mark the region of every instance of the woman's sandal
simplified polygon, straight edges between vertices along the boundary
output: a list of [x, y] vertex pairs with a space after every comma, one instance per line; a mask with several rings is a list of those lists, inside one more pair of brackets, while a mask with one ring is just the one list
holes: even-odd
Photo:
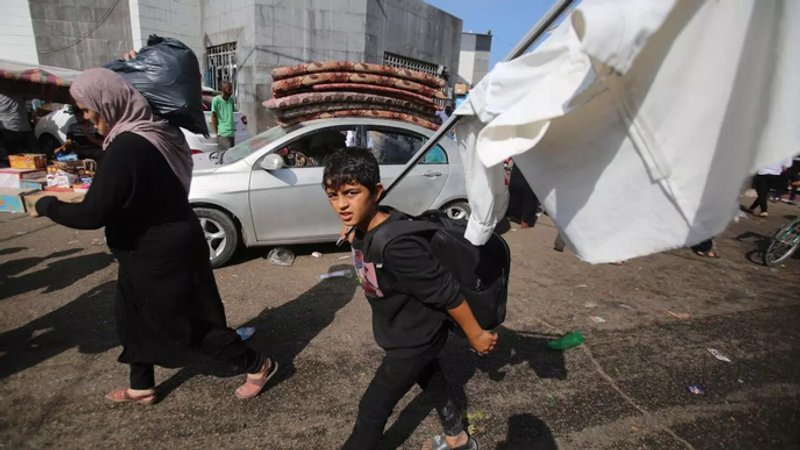
[[115, 403], [137, 403], [139, 404], [150, 405], [156, 402], [157, 398], [156, 393], [134, 396], [128, 393], [128, 388], [120, 388], [106, 394], [104, 398]]
[[[247, 399], [252, 398], [260, 394], [267, 383], [278, 370], [278, 363], [268, 358], [262, 367], [263, 375], [258, 378], [252, 378], [247, 375], [245, 383], [236, 389], [235, 393], [238, 398], [243, 399]], [[265, 369], [265, 365], [270, 364], [269, 369]]]
[[424, 442], [422, 448], [424, 450], [478, 450], [478, 444], [473, 438], [469, 437], [467, 443], [461, 446], [453, 448], [449, 447], [447, 443], [444, 435], [436, 435]]
[[761, 212], [756, 216], [763, 218], [764, 218], [768, 217], [768, 213], [766, 212]]
[[698, 251], [695, 253], [699, 256], [704, 257], [715, 258], [720, 258], [720, 254], [714, 250], [711, 250], [707, 252]]

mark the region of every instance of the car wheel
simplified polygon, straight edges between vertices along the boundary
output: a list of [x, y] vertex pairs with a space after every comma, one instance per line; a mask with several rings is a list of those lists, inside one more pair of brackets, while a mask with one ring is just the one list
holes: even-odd
[[231, 217], [223, 211], [207, 208], [195, 208], [194, 210], [200, 222], [209, 250], [209, 257], [212, 268], [217, 268], [222, 266], [227, 263], [236, 251], [238, 244], [238, 234], [237, 229]]
[[449, 204], [443, 207], [442, 209], [446, 214], [449, 218], [457, 220], [467, 220], [471, 214], [471, 210], [468, 202], [464, 201], [457, 201]]
[[38, 139], [40, 147], [40, 150], [46, 154], [48, 158], [53, 158], [54, 150], [62, 145], [60, 141], [53, 135], [48, 133], [44, 133]]

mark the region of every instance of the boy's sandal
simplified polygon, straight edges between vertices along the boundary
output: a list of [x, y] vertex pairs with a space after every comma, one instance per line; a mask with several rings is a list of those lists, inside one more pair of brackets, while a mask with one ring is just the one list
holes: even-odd
[[264, 372], [263, 375], [258, 378], [251, 378], [250, 376], [246, 376], [246, 382], [236, 389], [235, 394], [239, 399], [247, 399], [252, 398], [260, 394], [269, 380], [274, 376], [278, 368], [278, 363], [268, 358], [265, 362], [263, 368], [268, 362], [270, 365], [269, 369]]
[[449, 447], [447, 443], [444, 435], [436, 435], [429, 439], [424, 442], [422, 448], [424, 450], [478, 450], [478, 444], [473, 438], [469, 437], [467, 443], [461, 446], [453, 448]]
[[128, 388], [120, 388], [106, 394], [104, 398], [115, 403], [134, 403], [150, 405], [156, 402], [157, 398], [156, 393], [134, 396], [129, 394]]

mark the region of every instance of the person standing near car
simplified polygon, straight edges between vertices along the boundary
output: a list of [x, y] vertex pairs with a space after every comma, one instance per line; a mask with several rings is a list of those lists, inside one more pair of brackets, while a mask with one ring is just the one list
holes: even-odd
[[232, 97], [233, 87], [231, 83], [223, 80], [221, 88], [221, 95], [215, 96], [212, 101], [211, 108], [212, 119], [211, 117], [212, 130], [217, 136], [217, 140], [220, 150], [227, 150], [235, 145], [234, 105], [234, 101]]
[[24, 100], [21, 96], [0, 94], [0, 147], [4, 149], [8, 154], [25, 153], [38, 153], [38, 143], [33, 133], [26, 109]]
[[120, 75], [107, 69], [87, 69], [70, 86], [70, 93], [100, 134], [104, 136], [104, 161], [82, 203], [65, 203], [52, 196], [41, 197], [35, 205], [36, 213], [62, 225], [78, 229], [96, 229], [104, 227], [108, 245], [119, 264], [115, 312], [118, 336], [123, 349], [118, 362], [130, 365], [130, 385], [108, 392], [106, 399], [118, 403], [129, 402], [149, 405], [157, 401], [153, 366], [177, 367], [187, 350], [198, 352], [234, 367], [246, 375], [245, 381], [234, 393], [243, 400], [258, 395], [277, 370], [277, 363], [246, 345], [234, 330], [227, 327], [224, 309], [209, 261], [209, 251], [197, 217], [188, 202], [192, 165], [189, 147], [179, 129], [154, 115], [145, 97]]

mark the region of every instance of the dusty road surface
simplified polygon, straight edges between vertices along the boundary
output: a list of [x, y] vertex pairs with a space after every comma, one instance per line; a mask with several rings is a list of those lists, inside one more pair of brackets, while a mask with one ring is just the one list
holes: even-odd
[[[800, 212], [796, 207], [772, 205], [769, 219], [744, 218], [716, 240], [722, 259], [700, 258], [688, 250], [676, 250], [615, 265], [588, 266], [569, 254], [552, 251], [555, 230], [544, 216], [536, 228], [505, 233], [514, 254], [508, 320], [500, 330], [500, 350], [481, 359], [467, 350], [465, 342], [453, 337], [447, 345], [446, 368], [463, 387], [469, 398], [468, 413], [482, 449], [799, 448], [800, 434], [800, 259], [794, 258], [774, 270], [758, 263], [758, 247], [781, 225]], [[319, 274], [347, 267], [346, 253], [331, 246], [294, 247], [299, 256], [293, 268], [272, 267], [263, 257], [269, 249], [247, 250], [230, 266], [215, 271], [231, 326], [251, 325], [259, 328], [250, 343], [274, 356], [283, 368], [268, 390], [254, 401], [240, 401], [232, 395], [241, 378], [201, 360], [183, 369], [158, 369], [156, 374], [163, 400], [154, 406], [112, 405], [103, 400], [104, 392], [127, 383], [127, 368], [115, 362], [119, 351], [112, 314], [117, 266], [102, 243], [102, 231], [77, 231], [20, 215], [0, 215], [0, 448], [210, 448], [337, 449], [352, 428], [359, 399], [382, 356], [372, 338], [368, 304], [351, 278], [319, 282]], [[419, 448], [423, 440], [439, 430], [428, 400], [415, 388], [401, 403], [387, 426], [384, 448]], [[571, 329], [585, 334], [586, 345], [561, 353], [546, 350], [546, 341]], [[719, 361], [707, 349], [717, 349], [733, 362]], [[686, 387], [697, 383], [705, 393], [694, 396]]]

